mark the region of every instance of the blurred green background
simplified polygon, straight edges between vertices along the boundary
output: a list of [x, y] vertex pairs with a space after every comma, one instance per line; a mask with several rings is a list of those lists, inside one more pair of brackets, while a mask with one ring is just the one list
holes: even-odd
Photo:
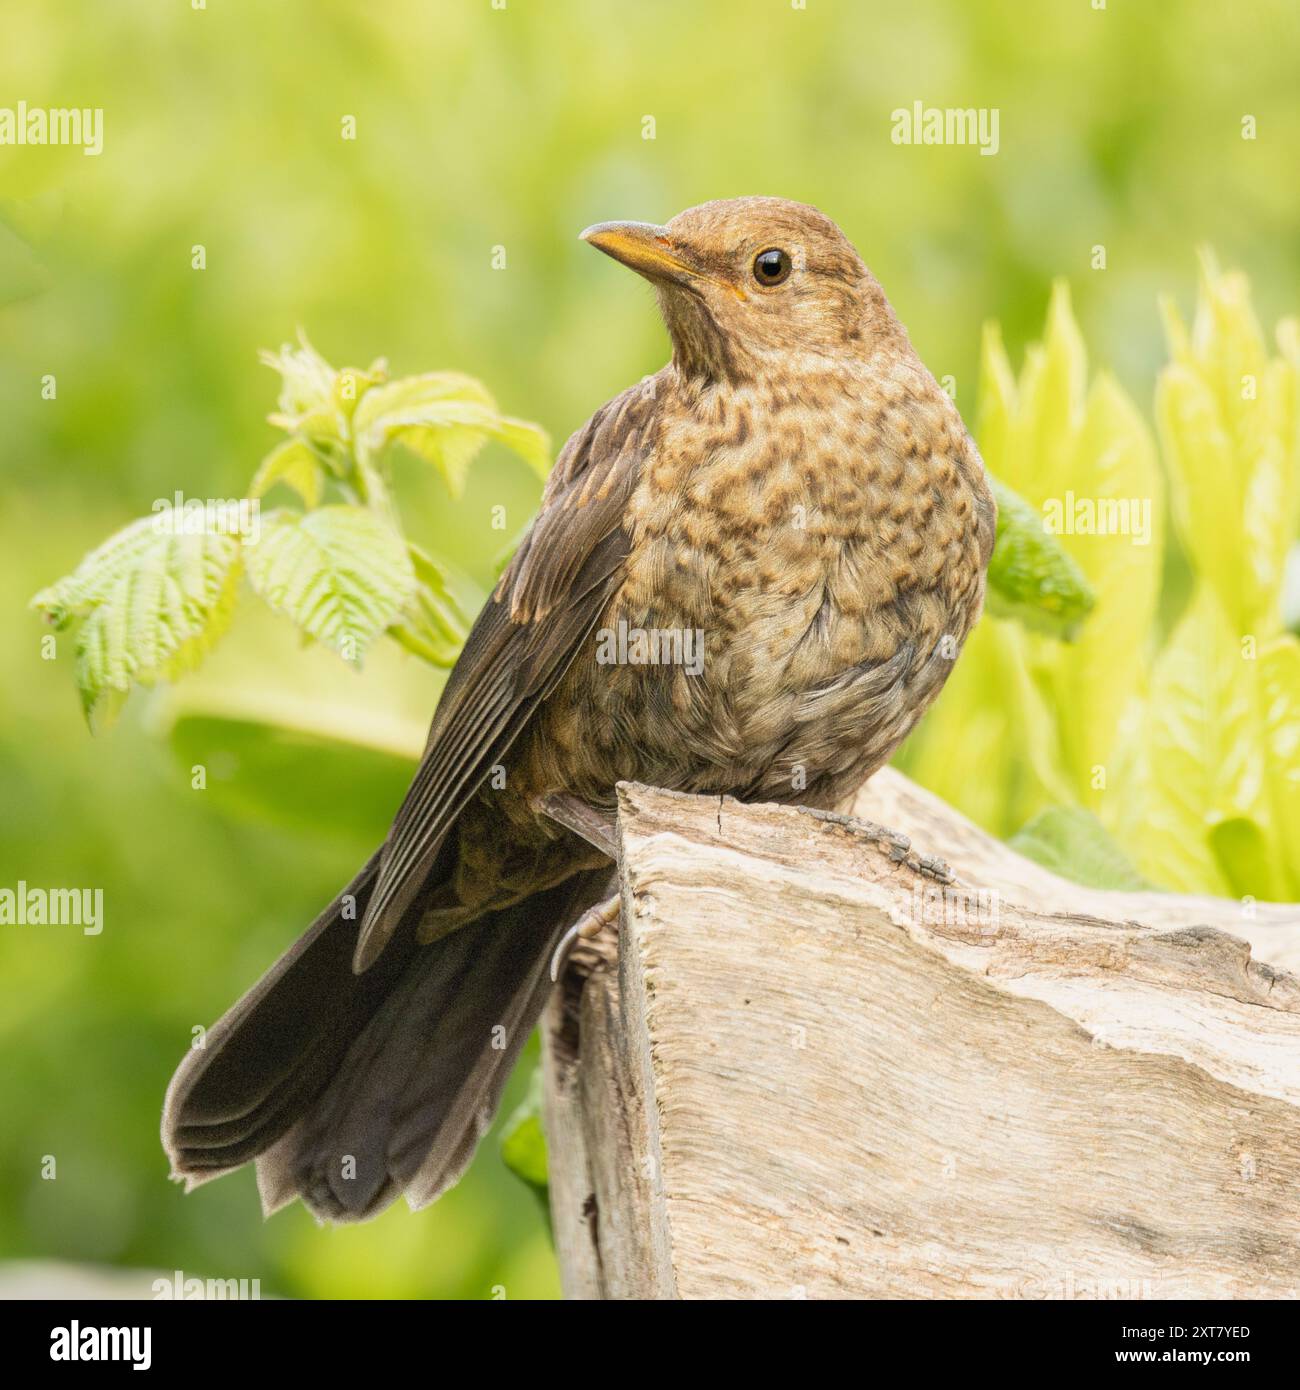
[[[396, 375], [449, 366], [481, 376], [508, 412], [542, 422], [559, 442], [605, 399], [663, 362], [667, 347], [647, 286], [577, 243], [577, 231], [601, 218], [661, 219], [704, 199], [763, 192], [812, 202], [839, 220], [885, 286], [926, 362], [972, 411], [982, 320], [998, 317], [1013, 358], [1041, 328], [1052, 278], [1066, 276], [1088, 345], [1146, 411], [1164, 348], [1155, 297], [1164, 290], [1191, 306], [1199, 242], [1248, 271], [1265, 320], [1300, 308], [1299, 24], [1292, 0], [1233, 7], [1211, 0], [1183, 4], [926, 0], [899, 7], [834, 0], [659, 0], [653, 5], [589, 0], [400, 0], [374, 6], [332, 0], [208, 0], [205, 10], [147, 0], [63, 0], [5, 11], [0, 105], [104, 107], [104, 151], [0, 147], [1, 651], [0, 882], [102, 886], [107, 928], [95, 939], [68, 928], [0, 928], [0, 1256], [260, 1279], [266, 1295], [409, 1297], [553, 1297], [559, 1286], [540, 1206], [487, 1145], [461, 1188], [415, 1217], [400, 1206], [365, 1228], [320, 1229], [297, 1207], [263, 1224], [247, 1171], [186, 1197], [168, 1181], [156, 1130], [161, 1094], [195, 1024], [211, 1020], [277, 956], [382, 835], [405, 783], [407, 749], [433, 708], [439, 677], [386, 647], [357, 675], [323, 651], [297, 652], [283, 623], [248, 613], [203, 675], [212, 700], [330, 710], [363, 724], [375, 757], [353, 776], [346, 756], [218, 759], [209, 791], [190, 790], [189, 756], [156, 735], [171, 716], [167, 693], [135, 698], [120, 726], [93, 742], [83, 726], [69, 670], [70, 641], [46, 662], [27, 598], [160, 496], [237, 497], [276, 434], [265, 422], [278, 382], [255, 358], [303, 327], [336, 365], [387, 356]], [[426, 473], [405, 484], [410, 529], [485, 585], [503, 541], [490, 509], [505, 506], [512, 535], [536, 505], [538, 482], [521, 461], [494, 450], [455, 501]], [[999, 108], [1001, 151], [892, 145], [890, 112], [914, 103]], [[281, 779], [283, 803], [268, 809], [254, 783]], [[43, 1155], [57, 1158], [57, 1181], [41, 1180]]]

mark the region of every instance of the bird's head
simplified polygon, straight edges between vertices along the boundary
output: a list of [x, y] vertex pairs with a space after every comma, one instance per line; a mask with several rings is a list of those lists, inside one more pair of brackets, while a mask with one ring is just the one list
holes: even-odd
[[745, 380], [774, 370], [797, 371], [802, 364], [813, 370], [850, 355], [866, 356], [902, 332], [882, 290], [836, 224], [813, 207], [778, 198], [750, 197], [706, 203], [683, 211], [663, 226], [636, 222], [604, 222], [585, 229], [581, 238], [645, 277], [655, 286], [678, 366], [686, 375], [707, 379]]

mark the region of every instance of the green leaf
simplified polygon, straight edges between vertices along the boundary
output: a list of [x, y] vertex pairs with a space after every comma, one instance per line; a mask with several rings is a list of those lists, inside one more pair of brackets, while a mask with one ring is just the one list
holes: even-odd
[[444, 567], [412, 542], [408, 548], [416, 579], [415, 595], [404, 616], [388, 630], [403, 647], [437, 667], [449, 668], [454, 664], [468, 635], [470, 623], [450, 587]]
[[541, 427], [500, 414], [490, 393], [475, 379], [456, 373], [432, 373], [403, 379], [368, 390], [356, 408], [352, 423], [359, 459], [377, 468], [375, 461], [390, 444], [399, 443], [437, 468], [453, 495], [461, 495], [471, 462], [489, 438], [497, 439], [518, 454], [544, 478], [549, 470], [549, 439]]
[[1161, 373], [1157, 388], [1157, 415], [1172, 484], [1173, 513], [1191, 562], [1201, 577], [1214, 585], [1226, 610], [1244, 627], [1266, 637], [1277, 631], [1281, 622], [1279, 595], [1285, 558], [1300, 522], [1300, 350], [1293, 321], [1283, 321], [1276, 334], [1282, 356], [1271, 360], [1251, 305], [1248, 281], [1239, 273], [1221, 273], [1210, 254], [1203, 253], [1201, 282], [1193, 327], [1189, 333], [1171, 304], [1163, 305], [1173, 362]]
[[1017, 411], [1017, 384], [1002, 339], [1000, 325], [989, 321], [983, 328], [977, 404], [977, 434], [982, 455], [986, 461], [995, 461], [1000, 476], [1011, 477], [1017, 463], [1014, 436], [1014, 424]]
[[1007, 475], [1024, 495], [1035, 501], [1063, 495], [1075, 474], [1075, 443], [1084, 421], [1088, 368], [1086, 348], [1072, 312], [1068, 283], [1059, 279], [1052, 286], [1043, 344], [1029, 347], [1019, 387], [1019, 415], [1016, 432], [1019, 442], [1017, 476]]
[[1268, 790], [1273, 810], [1273, 854], [1288, 882], [1277, 895], [1291, 901], [1300, 900], [1300, 770], [1300, 641], [1288, 634], [1269, 643], [1259, 654], [1263, 725], [1267, 757]]
[[1041, 515], [1007, 486], [991, 478], [991, 484], [998, 507], [997, 536], [988, 571], [988, 603], [990, 611], [1000, 617], [1013, 617], [1033, 628], [1069, 641], [1093, 606], [1094, 596], [1085, 576], [1054, 536], [1045, 529]]
[[[1049, 707], [1027, 668], [1025, 653], [1030, 636], [1017, 624], [986, 620], [977, 624], [936, 703], [895, 760], [902, 770], [994, 834], [1008, 835], [1045, 807], [1071, 801], [1073, 792], [1059, 764], [1055, 712]], [[989, 759], [989, 749], [1000, 750], [997, 759]]]
[[540, 1064], [533, 1072], [526, 1097], [504, 1124], [500, 1141], [500, 1152], [505, 1165], [544, 1199], [548, 1197], [549, 1179], [547, 1147], [542, 1125], [543, 1091], [543, 1073]]
[[323, 473], [320, 460], [304, 439], [292, 438], [281, 443], [266, 456], [253, 479], [249, 492], [251, 498], [260, 499], [278, 482], [293, 488], [309, 509], [319, 504], [323, 489]]
[[365, 679], [358, 679], [324, 645], [296, 643], [283, 618], [261, 603], [249, 603], [218, 651], [192, 677], [170, 686], [145, 703], [142, 714], [150, 732], [171, 745], [182, 768], [201, 764], [207, 769], [207, 797], [228, 813], [311, 833], [349, 838], [347, 853], [382, 836], [425, 745], [430, 712], [438, 698], [442, 678], [423, 663], [410, 660], [392, 643], [378, 642], [368, 654]]
[[1161, 887], [1186, 892], [1228, 893], [1230, 888], [1208, 836], [1220, 821], [1244, 817], [1267, 825], [1269, 812], [1265, 790], [1263, 741], [1259, 736], [1256, 696], [1257, 662], [1246, 660], [1239, 634], [1211, 585], [1202, 583], [1155, 664], [1145, 718], [1135, 730], [1139, 751], [1135, 784], [1111, 787], [1125, 803], [1124, 844], [1131, 844], [1139, 869]]
[[[995, 329], [986, 328], [981, 365], [980, 444], [991, 469], [1024, 497], [1002, 501], [1007, 520], [990, 568], [990, 612], [1018, 618], [1036, 633], [1024, 646], [1024, 657], [1052, 715], [1054, 748], [1051, 754], [1072, 790], [1068, 798], [1107, 812], [1103, 775], [1115, 756], [1118, 733], [1141, 695], [1163, 569], [1163, 488], [1151, 433], [1132, 401], [1107, 372], [1098, 373], [1089, 386], [1087, 356], [1063, 282], [1054, 286], [1042, 345], [1029, 348], [1019, 383], [1015, 381]], [[1039, 569], [1062, 576], [1074, 611], [1052, 612], [1062, 601], [1056, 580], [1037, 608], [1024, 608], [1024, 588], [1033, 600], [1032, 580]], [[1036, 524], [1062, 553], [1046, 566], [1029, 553], [1014, 528], [1017, 522], [1034, 543]], [[1045, 638], [1068, 636], [1069, 645]]]
[[311, 345], [303, 331], [299, 329], [299, 347], [283, 344], [277, 353], [263, 350], [259, 355], [261, 361], [281, 375], [281, 389], [278, 400], [279, 416], [277, 423], [291, 429], [301, 420], [310, 417], [321, 419], [336, 412], [334, 394], [335, 370]]
[[1171, 509], [1184, 549], [1198, 573], [1217, 589], [1221, 603], [1236, 617], [1242, 614], [1244, 606], [1241, 528], [1246, 478], [1234, 455], [1233, 442], [1220, 413], [1213, 387], [1190, 367], [1175, 362], [1162, 370], [1157, 384], [1156, 411], [1163, 453], [1171, 483]]
[[207, 795], [229, 814], [309, 833], [365, 840], [383, 832], [389, 816], [409, 784], [414, 762], [400, 753], [356, 742], [351, 729], [335, 736], [273, 722], [274, 714], [265, 721], [196, 712], [179, 714], [170, 725], [170, 741], [180, 766], [187, 770], [200, 763], [207, 771]]
[[59, 629], [80, 618], [75, 651], [75, 675], [86, 719], [92, 728], [102, 728], [113, 720], [132, 684], [150, 685], [160, 678], [172, 678], [197, 664], [226, 626], [235, 601], [242, 546], [238, 535], [180, 532], [167, 528], [161, 516], [150, 516], [127, 526], [87, 556], [73, 573], [35, 596], [31, 603]]
[[375, 360], [368, 369], [348, 367], [342, 369], [335, 374], [332, 397], [335, 406], [350, 422], [361, 400], [367, 392], [387, 380], [387, 362], [381, 358]]
[[1096, 601], [1075, 642], [1068, 648], [1036, 642], [1032, 658], [1035, 673], [1058, 717], [1062, 759], [1080, 800], [1102, 814], [1111, 805], [1101, 789], [1099, 774], [1114, 758], [1119, 729], [1144, 690], [1164, 563], [1164, 491], [1150, 431], [1129, 398], [1108, 374], [1101, 373], [1090, 390], [1082, 426], [1075, 440], [1070, 483], [1059, 509], [1084, 507], [1075, 522], [1098, 521], [1095, 534], [1084, 524], [1059, 537], [1064, 549], [1088, 576]]
[[1258, 823], [1245, 817], [1231, 817], [1218, 822], [1209, 831], [1208, 842], [1217, 864], [1234, 897], [1271, 900], [1280, 896], [1274, 885], [1277, 880], [1278, 863], [1272, 855], [1264, 830]]
[[1022, 855], [1062, 876], [1085, 886], [1104, 889], [1133, 890], [1149, 889], [1152, 885], [1140, 876], [1094, 815], [1079, 807], [1053, 807], [1038, 814], [1009, 840], [1010, 846]]
[[508, 416], [501, 416], [498, 421], [487, 427], [490, 434], [524, 460], [540, 478], [545, 479], [549, 474], [552, 460], [549, 435], [540, 425]]
[[387, 520], [361, 506], [325, 506], [304, 514], [282, 510], [263, 517], [261, 540], [248, 551], [248, 574], [255, 590], [276, 610], [284, 613], [306, 632], [348, 660], [359, 662], [373, 639], [397, 620], [414, 595], [417, 582], [404, 539]]
[[268, 417], [270, 422], [294, 436], [315, 446], [324, 461], [341, 474], [349, 472], [351, 437], [350, 421], [359, 403], [371, 389], [386, 379], [386, 363], [379, 358], [367, 369], [349, 367], [336, 371], [311, 345], [300, 328], [298, 348], [284, 344], [277, 353], [261, 351], [260, 360], [281, 374], [282, 383], [278, 401], [279, 410]]

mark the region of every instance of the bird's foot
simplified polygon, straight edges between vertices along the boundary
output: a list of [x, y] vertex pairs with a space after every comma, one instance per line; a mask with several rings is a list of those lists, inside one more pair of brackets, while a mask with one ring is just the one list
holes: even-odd
[[945, 884], [953, 883], [956, 877], [946, 861], [936, 856], [922, 853], [915, 849], [909, 837], [897, 831], [844, 813], [812, 808], [804, 808], [818, 819], [843, 826], [852, 833], [873, 842], [887, 853], [895, 863], [904, 863], [916, 872]]
[[552, 982], [557, 981], [570, 952], [578, 940], [591, 940], [606, 927], [616, 923], [620, 915], [621, 899], [620, 894], [615, 894], [587, 910], [565, 933], [556, 947], [551, 960], [550, 975]]

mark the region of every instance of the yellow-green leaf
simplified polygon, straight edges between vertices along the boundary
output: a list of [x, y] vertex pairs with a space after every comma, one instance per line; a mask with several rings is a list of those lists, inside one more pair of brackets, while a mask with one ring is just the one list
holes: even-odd
[[74, 573], [37, 595], [31, 602], [59, 627], [81, 618], [75, 649], [75, 675], [86, 717], [92, 728], [102, 728], [112, 721], [133, 684], [149, 685], [161, 678], [172, 678], [196, 664], [225, 629], [235, 600], [242, 548], [239, 536], [169, 529], [163, 516], [151, 516], [123, 529], [86, 557]]
[[468, 634], [470, 623], [449, 587], [446, 574], [438, 562], [419, 547], [411, 543], [409, 551], [416, 578], [416, 591], [404, 614], [388, 631], [405, 648], [433, 665], [448, 668], [454, 664]]
[[1288, 634], [1266, 645], [1259, 655], [1260, 677], [1267, 756], [1266, 771], [1273, 815], [1273, 849], [1288, 885], [1284, 895], [1291, 901], [1300, 900], [1300, 641]]
[[253, 499], [260, 499], [277, 483], [282, 483], [292, 488], [309, 508], [318, 506], [323, 490], [323, 471], [318, 457], [303, 439], [294, 438], [282, 442], [266, 456], [253, 479], [249, 494]]
[[388, 383], [368, 391], [354, 414], [352, 423], [359, 459], [375, 459], [387, 445], [398, 442], [438, 468], [453, 495], [460, 495], [473, 458], [489, 438], [496, 438], [519, 455], [544, 478], [549, 468], [549, 440], [541, 427], [500, 414], [487, 388], [472, 378], [454, 373], [432, 373]]
[[1102, 783], [1114, 754], [1118, 731], [1129, 704], [1137, 698], [1150, 662], [1151, 631], [1157, 613], [1164, 558], [1164, 493], [1151, 433], [1128, 395], [1104, 372], [1093, 383], [1079, 431], [1074, 438], [1066, 490], [1051, 508], [1062, 548], [1088, 577], [1096, 602], [1070, 648], [1040, 641], [1034, 645], [1033, 663], [1060, 724], [1062, 757], [1079, 798], [1102, 815], [1112, 798], [1105, 796]]
[[1145, 765], [1138, 785], [1112, 787], [1116, 796], [1129, 799], [1130, 838], [1122, 838], [1142, 872], [1161, 887], [1187, 892], [1229, 893], [1232, 886], [1222, 872], [1208, 835], [1219, 822], [1239, 817], [1265, 824], [1269, 818], [1264, 779], [1264, 760], [1256, 713], [1257, 662], [1250, 661], [1240, 633], [1226, 613], [1213, 587], [1202, 583], [1155, 664], [1144, 725], [1137, 732]]
[[1206, 252], [1193, 327], [1189, 333], [1173, 306], [1164, 306], [1172, 363], [1161, 373], [1157, 390], [1157, 416], [1171, 480], [1173, 512], [1189, 559], [1201, 577], [1213, 585], [1234, 621], [1265, 637], [1277, 631], [1281, 621], [1279, 597], [1284, 560], [1300, 519], [1300, 430], [1296, 427], [1300, 358], [1293, 329], [1284, 322], [1277, 331], [1282, 357], [1269, 360], [1262, 332], [1251, 307], [1248, 281], [1239, 273], [1222, 274]]
[[404, 539], [386, 519], [364, 507], [331, 505], [305, 513], [278, 511], [263, 518], [261, 539], [248, 551], [248, 573], [255, 590], [274, 608], [288, 615], [304, 632], [351, 661], [359, 662], [373, 639], [397, 620], [415, 593], [415, 575]]

